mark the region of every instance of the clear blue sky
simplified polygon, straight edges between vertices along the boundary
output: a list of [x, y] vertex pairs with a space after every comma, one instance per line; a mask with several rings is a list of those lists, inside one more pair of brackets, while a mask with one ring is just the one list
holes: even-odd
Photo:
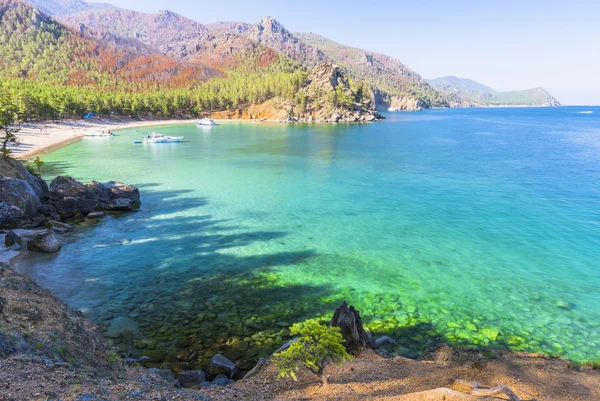
[[569, 1], [541, 0], [468, 1], [464, 0], [397, 1], [344, 1], [332, 0], [275, 1], [229, 0], [225, 1], [159, 0], [106, 0], [117, 6], [147, 12], [156, 12], [161, 9], [168, 9], [203, 23], [222, 21], [257, 22], [262, 16], [273, 16], [292, 32], [314, 32], [341, 43], [383, 53], [397, 58], [426, 78], [448, 75], [471, 78], [499, 90], [510, 90], [541, 86], [553, 92], [565, 104], [600, 104], [600, 0]]

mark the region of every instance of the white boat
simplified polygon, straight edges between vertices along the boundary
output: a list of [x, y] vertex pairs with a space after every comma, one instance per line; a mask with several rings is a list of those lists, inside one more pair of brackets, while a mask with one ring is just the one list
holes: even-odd
[[183, 136], [179, 137], [165, 136], [160, 134], [154, 133], [150, 134], [152, 135], [148, 135], [144, 138], [143, 142], [146, 143], [168, 143], [181, 142], [183, 138]]
[[216, 126], [216, 124], [214, 120], [210, 118], [204, 118], [196, 121], [196, 125], [199, 126]]
[[108, 130], [102, 129], [103, 130], [98, 130], [88, 131], [85, 135], [85, 136], [92, 137], [108, 137], [113, 136], [115, 135]]

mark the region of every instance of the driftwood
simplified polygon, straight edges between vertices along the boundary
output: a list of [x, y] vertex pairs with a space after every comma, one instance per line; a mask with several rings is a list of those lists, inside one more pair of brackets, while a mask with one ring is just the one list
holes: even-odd
[[350, 306], [344, 301], [342, 305], [336, 310], [328, 327], [339, 327], [345, 342], [345, 347], [348, 352], [356, 355], [360, 353], [361, 351], [374, 348], [370, 335], [365, 330], [363, 326], [359, 311], [354, 308], [354, 306]]
[[458, 380], [456, 381], [464, 383], [473, 387], [470, 394], [475, 396], [484, 397], [488, 397], [501, 394], [505, 394], [509, 399], [511, 401], [520, 401], [519, 397], [511, 390], [505, 385], [500, 385], [496, 387], [488, 389], [484, 389], [480, 388], [479, 384], [475, 381], [471, 383], [463, 380]]

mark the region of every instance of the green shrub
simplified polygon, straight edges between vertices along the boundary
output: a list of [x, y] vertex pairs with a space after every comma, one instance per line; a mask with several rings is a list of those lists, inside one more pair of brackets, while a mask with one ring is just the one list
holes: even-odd
[[351, 359], [351, 355], [347, 352], [344, 346], [344, 341], [339, 329], [334, 327], [330, 328], [314, 320], [307, 320], [306, 322], [293, 325], [290, 329], [291, 335], [299, 337], [288, 348], [274, 355], [274, 362], [278, 368], [278, 378], [290, 377], [297, 381], [296, 373], [301, 365], [303, 365], [320, 378], [323, 383], [327, 382], [323, 372], [326, 365], [332, 363], [339, 363]]

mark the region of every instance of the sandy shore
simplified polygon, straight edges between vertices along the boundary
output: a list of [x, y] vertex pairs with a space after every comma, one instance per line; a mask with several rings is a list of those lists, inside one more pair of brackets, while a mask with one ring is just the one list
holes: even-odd
[[[135, 119], [124, 117], [112, 117], [110, 118], [96, 118], [85, 120], [70, 120], [53, 122], [27, 123], [21, 125], [21, 131], [17, 132], [18, 144], [11, 147], [13, 157], [23, 160], [28, 160], [52, 151], [81, 139], [88, 131], [106, 129], [113, 130], [157, 125], [190, 124], [194, 123], [194, 119]], [[215, 120], [220, 123], [243, 122], [257, 123], [260, 121], [250, 120]]]

